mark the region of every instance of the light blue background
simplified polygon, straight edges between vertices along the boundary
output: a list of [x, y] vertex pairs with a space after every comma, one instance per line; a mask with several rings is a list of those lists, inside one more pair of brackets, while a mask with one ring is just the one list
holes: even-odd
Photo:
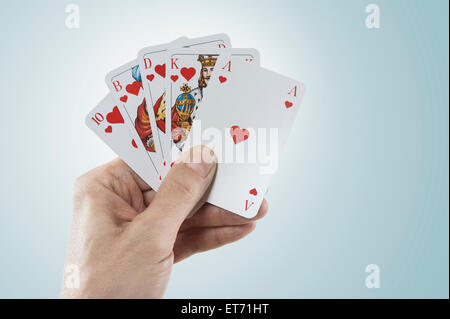
[[[80, 5], [81, 29], [71, 31], [65, 27], [65, 7], [70, 1], [0, 1], [0, 79], [2, 123], [0, 127], [1, 158], [0, 209], [0, 297], [57, 297], [60, 288], [71, 213], [71, 186], [78, 175], [113, 158], [114, 154], [84, 126], [83, 117], [108, 92], [103, 78], [107, 72], [135, 57], [140, 47], [169, 41], [183, 35], [191, 37], [226, 32], [235, 47], [253, 47], [260, 50], [262, 65], [307, 83], [307, 92], [268, 197], [270, 212], [249, 237], [235, 244], [193, 257], [175, 266], [166, 297], [284, 297], [288, 298], [347, 297], [375, 298], [428, 297], [448, 298], [449, 266], [449, 146], [448, 1], [334, 1], [72, 1]], [[373, 262], [381, 267], [381, 289], [365, 288], [365, 266]], [[365, 28], [365, 6], [372, 2], [381, 8], [381, 29]]]

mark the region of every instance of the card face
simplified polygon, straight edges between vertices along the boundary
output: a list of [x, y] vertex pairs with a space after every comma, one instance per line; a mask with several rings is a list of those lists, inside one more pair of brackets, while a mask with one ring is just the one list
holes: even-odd
[[100, 103], [85, 117], [85, 124], [103, 141], [131, 168], [151, 187], [156, 190], [159, 188], [159, 176], [154, 168], [150, 167], [148, 157], [144, 148], [139, 146], [133, 138], [129, 129], [125, 123], [125, 116], [120, 110], [110, 93], [100, 101]]
[[154, 137], [154, 130], [155, 124], [152, 124], [142, 86], [142, 80], [137, 59], [136, 59], [109, 73], [106, 77], [106, 82], [117, 103], [119, 104], [119, 108], [126, 117], [126, 124], [130, 129], [137, 144], [146, 150], [149, 160], [149, 165], [155, 168], [162, 180], [161, 170], [162, 162], [161, 151], [161, 146]]
[[190, 146], [202, 144], [207, 145], [214, 150], [219, 162], [215, 178], [207, 198], [208, 202], [250, 219], [257, 213], [267, 190], [271, 175], [277, 170], [278, 159], [296, 117], [305, 88], [301, 83], [251, 63], [235, 62], [228, 60], [217, 61], [216, 69], [221, 71], [213, 75], [208, 85], [208, 92], [202, 100], [202, 106], [192, 127], [192, 131], [186, 144]]
[[166, 71], [170, 61], [167, 58], [167, 50], [179, 47], [189, 47], [224, 48], [230, 47], [230, 42], [229, 37], [225, 34], [217, 34], [205, 37], [191, 39], [183, 38], [166, 45], [146, 47], [139, 52], [138, 57], [141, 72], [145, 98], [152, 107], [153, 112], [149, 112], [150, 121], [155, 129], [153, 131], [153, 137], [160, 146], [161, 150], [162, 175], [164, 176], [169, 169], [170, 157], [170, 131], [166, 128]]
[[192, 124], [196, 117], [203, 98], [207, 91], [208, 83], [215, 69], [217, 58], [222, 54], [226, 56], [230, 60], [229, 64], [239, 61], [251, 63], [259, 64], [259, 53], [254, 49], [231, 49], [223, 50], [202, 48], [200, 49], [176, 49], [168, 51], [168, 55], [171, 62], [168, 72], [168, 77], [167, 100], [170, 106], [170, 124], [166, 123], [166, 127], [170, 127], [171, 135], [171, 144], [172, 154], [171, 161], [175, 161], [184, 149], [184, 145], [190, 131]]

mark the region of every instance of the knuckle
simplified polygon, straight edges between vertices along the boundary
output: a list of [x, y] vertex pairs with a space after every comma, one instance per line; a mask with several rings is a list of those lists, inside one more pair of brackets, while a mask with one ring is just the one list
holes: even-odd
[[77, 204], [77, 207], [82, 205], [85, 201], [85, 200], [95, 196], [101, 188], [99, 184], [97, 183], [95, 175], [93, 171], [90, 171], [76, 178], [73, 185], [72, 196], [74, 204]]
[[159, 257], [159, 259], [163, 259], [170, 255], [170, 254], [172, 251], [172, 247], [166, 243], [163, 242], [159, 240], [157, 240], [153, 242], [152, 247], [152, 251], [154, 255]]
[[73, 189], [75, 192], [80, 190], [82, 189], [85, 182], [85, 175], [87, 174], [85, 174], [78, 176], [75, 180], [73, 185]]
[[185, 201], [190, 201], [197, 198], [199, 193], [199, 188], [197, 184], [191, 181], [180, 179], [170, 179], [172, 180], [168, 180], [166, 187], [170, 190], [170, 192], [179, 198], [180, 200]]
[[88, 177], [90, 176], [82, 175], [75, 180], [73, 188], [73, 192], [74, 196], [80, 196], [92, 193], [95, 190], [92, 186], [91, 179]]
[[76, 178], [73, 185], [73, 194], [74, 200], [83, 198], [87, 191], [89, 183], [88, 182], [89, 178], [88, 173], [86, 173]]
[[109, 175], [115, 175], [117, 171], [122, 171], [122, 162], [120, 161], [115, 160], [110, 162], [109, 162], [98, 168], [101, 173]]
[[127, 240], [130, 244], [130, 247], [141, 245], [143, 242], [150, 250], [152, 255], [155, 259], [160, 260], [169, 255], [172, 250], [174, 240], [170, 237], [165, 237], [169, 235], [164, 232], [164, 227], [160, 220], [144, 218], [144, 215], [138, 215], [128, 227], [126, 232], [128, 235]]

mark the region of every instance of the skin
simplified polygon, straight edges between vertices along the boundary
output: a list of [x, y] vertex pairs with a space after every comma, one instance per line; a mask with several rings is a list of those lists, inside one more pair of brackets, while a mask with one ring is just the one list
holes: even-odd
[[[122, 161], [118, 159], [92, 170], [78, 178], [74, 186], [71, 231], [66, 260], [66, 266], [76, 264], [79, 268], [80, 288], [70, 288], [63, 283], [61, 298], [159, 298], [163, 296], [169, 280], [173, 264], [197, 253], [207, 251], [241, 239], [254, 230], [257, 220], [265, 216], [269, 207], [264, 199], [257, 215], [251, 219], [244, 218], [202, 201], [204, 195], [213, 179], [216, 168], [216, 158], [207, 147], [196, 147], [187, 152], [175, 163], [156, 193]], [[192, 211], [196, 211], [192, 218], [186, 218]]]

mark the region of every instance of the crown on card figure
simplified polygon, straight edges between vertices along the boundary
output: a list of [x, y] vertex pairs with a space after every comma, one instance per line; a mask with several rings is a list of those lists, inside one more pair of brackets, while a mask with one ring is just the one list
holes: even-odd
[[217, 55], [206, 55], [208, 56], [203, 55], [199, 55], [197, 61], [199, 61], [202, 65], [202, 67], [207, 67], [214, 66], [217, 60]]

